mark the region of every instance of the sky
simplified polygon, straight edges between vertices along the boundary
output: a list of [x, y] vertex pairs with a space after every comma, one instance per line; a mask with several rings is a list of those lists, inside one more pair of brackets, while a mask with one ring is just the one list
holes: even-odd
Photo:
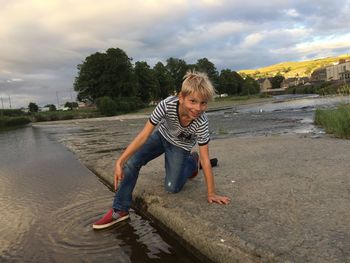
[[248, 0], [244, 1], [230, 0], [88, 0], [0, 0], [0, 108], [28, 107], [29, 102], [34, 102], [41, 106], [48, 104], [61, 104], [67, 101], [75, 100], [76, 94], [73, 89], [74, 80], [78, 73], [77, 65], [83, 63], [86, 57], [96, 52], [104, 52], [109, 48], [121, 48], [135, 61], [146, 61], [152, 68], [159, 60], [165, 64], [169, 57], [184, 59], [188, 63], [196, 63], [197, 60], [205, 57], [215, 64], [217, 70], [228, 69], [236, 71], [244, 69], [253, 69], [286, 61], [300, 61], [350, 53], [350, 0], [314, 0]]

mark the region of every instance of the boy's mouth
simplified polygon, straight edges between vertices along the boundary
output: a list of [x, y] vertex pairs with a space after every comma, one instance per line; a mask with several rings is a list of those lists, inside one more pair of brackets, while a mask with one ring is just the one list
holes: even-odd
[[196, 112], [190, 111], [191, 115], [196, 118], [200, 116], [201, 112]]

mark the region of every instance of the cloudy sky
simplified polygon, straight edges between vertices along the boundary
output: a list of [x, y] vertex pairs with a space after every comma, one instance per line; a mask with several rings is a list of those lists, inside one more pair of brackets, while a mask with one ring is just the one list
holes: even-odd
[[244, 1], [230, 0], [77, 0], [0, 0], [0, 102], [0, 107], [9, 108], [10, 100], [12, 108], [26, 106], [32, 101], [41, 106], [50, 103], [57, 104], [74, 99], [73, 84], [77, 71], [77, 65], [83, 62], [86, 56], [96, 52], [103, 52], [112, 47], [122, 49], [136, 61], [146, 61], [152, 66], [159, 61], [163, 62], [170, 57], [182, 58], [188, 63], [195, 63], [198, 59], [206, 57], [215, 64], [218, 70], [228, 68], [237, 71], [243, 69], [252, 69], [285, 61], [297, 61], [350, 53], [350, 0], [317, 0], [313, 1], [307, 0], [248, 0]]

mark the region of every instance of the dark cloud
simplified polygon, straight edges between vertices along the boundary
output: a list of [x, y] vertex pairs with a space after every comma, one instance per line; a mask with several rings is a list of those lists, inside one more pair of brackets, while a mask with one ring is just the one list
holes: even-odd
[[86, 0], [83, 6], [71, 1], [40, 1], [14, 0], [1, 3], [0, 23], [7, 26], [0, 28], [0, 96], [6, 97], [11, 96], [17, 106], [26, 106], [30, 100], [41, 104], [56, 103], [58, 94], [59, 100], [69, 98], [77, 71], [76, 66], [83, 62], [87, 56], [96, 52], [103, 52], [112, 47], [123, 49], [135, 61], [145, 60], [152, 66], [159, 61], [164, 63], [168, 57], [184, 58], [188, 63], [195, 63], [198, 59], [206, 57], [216, 64], [218, 70], [228, 68], [235, 70], [256, 68], [284, 61], [296, 61], [323, 56], [336, 55], [349, 52], [350, 34], [348, 30], [350, 23], [350, 1], [335, 0], [331, 2], [323, 0], [315, 1], [304, 0], [288, 1], [272, 0], [268, 1], [250, 0], [244, 2], [236, 0], [226, 0], [166, 1], [152, 2], [137, 0], [132, 2], [125, 0], [112, 1], [102, 0], [98, 1]]

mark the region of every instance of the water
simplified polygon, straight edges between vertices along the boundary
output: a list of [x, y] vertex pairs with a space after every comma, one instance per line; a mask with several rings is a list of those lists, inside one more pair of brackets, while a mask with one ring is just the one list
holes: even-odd
[[218, 111], [209, 113], [209, 119], [212, 137], [217, 138], [258, 135], [281, 134], [310, 134], [314, 136], [320, 136], [324, 134], [324, 130], [314, 125], [314, 117], [316, 108], [333, 107], [341, 103], [349, 103], [350, 99], [349, 96], [325, 97], [318, 97], [314, 95], [303, 96], [297, 95], [284, 95], [275, 97], [275, 101], [258, 105], [245, 105], [227, 110]]
[[0, 262], [156, 262], [197, 262], [194, 258], [172, 240], [154, 227], [153, 223], [140, 217], [135, 211], [131, 211], [131, 219], [122, 223], [114, 228], [101, 231], [92, 231], [91, 224], [96, 220], [108, 209], [111, 204], [114, 194], [93, 174], [76, 160], [73, 154], [66, 150], [62, 145], [51, 139], [44, 132], [39, 129], [28, 127], [20, 129], [0, 132], [0, 212]]

